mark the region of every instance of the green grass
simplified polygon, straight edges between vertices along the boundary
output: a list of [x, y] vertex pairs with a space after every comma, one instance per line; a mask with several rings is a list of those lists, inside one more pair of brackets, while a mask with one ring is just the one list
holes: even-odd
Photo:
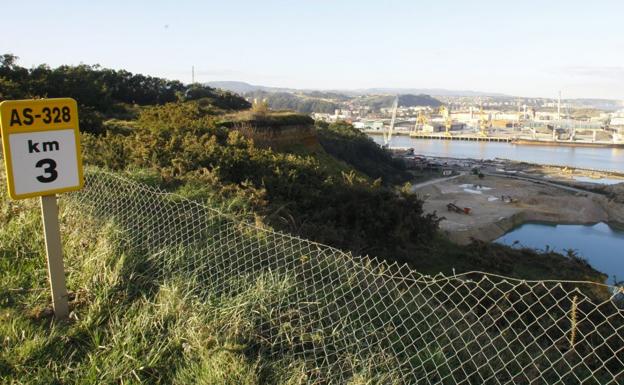
[[117, 228], [110, 225], [104, 227], [83, 217], [65, 215], [62, 222], [66, 268], [71, 299], [71, 316], [69, 322], [57, 322], [51, 319], [40, 218], [36, 201], [9, 202], [2, 193], [0, 217], [2, 224], [0, 231], [0, 383], [19, 384], [124, 384], [145, 383], [206, 384], [258, 384], [262, 373], [267, 371], [266, 363], [247, 353], [248, 342], [241, 337], [249, 323], [242, 311], [249, 300], [259, 301], [271, 295], [273, 282], [264, 282], [262, 276], [255, 281], [264, 283], [265, 290], [260, 292], [252, 285], [241, 289], [239, 296], [212, 301], [200, 300], [184, 290], [189, 284], [171, 281], [156, 287], [153, 278], [140, 274], [146, 257], [124, 251]]
[[[293, 294], [294, 283], [287, 274], [260, 274], [236, 275], [226, 280], [227, 290], [221, 293], [211, 290], [196, 292], [201, 283], [184, 274], [163, 278], [155, 274], [147, 254], [132, 249], [125, 241], [128, 235], [115, 225], [92, 220], [88, 215], [80, 216], [73, 210], [61, 209], [65, 263], [70, 294], [70, 319], [65, 322], [54, 321], [51, 313], [38, 204], [37, 200], [9, 201], [3, 193], [0, 199], [0, 367], [0, 383], [13, 384], [250, 384], [304, 384], [310, 374], [295, 356], [277, 360], [263, 354], [272, 343], [255, 337], [266, 323], [276, 322], [272, 317], [276, 309], [297, 305], [286, 300]], [[350, 384], [377, 384], [388, 378], [358, 373]]]

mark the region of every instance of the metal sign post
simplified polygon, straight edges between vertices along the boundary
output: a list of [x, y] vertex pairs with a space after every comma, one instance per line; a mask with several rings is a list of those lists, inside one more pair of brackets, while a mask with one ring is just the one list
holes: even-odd
[[19, 199], [41, 196], [41, 207], [53, 308], [57, 319], [64, 319], [68, 317], [68, 302], [64, 271], [56, 194], [81, 189], [83, 185], [83, 175], [79, 135], [77, 104], [75, 100], [69, 98], [5, 101], [0, 104], [0, 126], [7, 177], [10, 198]]
[[49, 279], [52, 297], [52, 304], [54, 312], [56, 318], [61, 319], [67, 318], [69, 314], [67, 292], [65, 280], [60, 229], [58, 218], [58, 209], [56, 195], [41, 196], [41, 208], [44, 233], [47, 256], [48, 272]]

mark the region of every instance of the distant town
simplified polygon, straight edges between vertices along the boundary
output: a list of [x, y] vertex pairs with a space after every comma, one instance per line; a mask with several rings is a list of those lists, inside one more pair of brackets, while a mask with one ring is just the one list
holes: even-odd
[[368, 107], [361, 107], [345, 104], [344, 108], [336, 109], [333, 114], [325, 113], [312, 113], [314, 119], [330, 122], [342, 120], [351, 122], [355, 127], [371, 134], [380, 133], [417, 136], [429, 136], [445, 138], [470, 139], [533, 140], [578, 143], [624, 144], [624, 109], [613, 111], [606, 111], [593, 108], [576, 106], [569, 102], [550, 101], [542, 99], [515, 102], [490, 100], [484, 101], [480, 98], [447, 98], [442, 99], [444, 104], [438, 107], [426, 106], [402, 106], [397, 102], [395, 106], [381, 108], [377, 112]]

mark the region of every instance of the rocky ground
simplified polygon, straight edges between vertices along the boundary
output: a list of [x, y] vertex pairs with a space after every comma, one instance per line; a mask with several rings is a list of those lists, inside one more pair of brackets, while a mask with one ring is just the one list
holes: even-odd
[[[440, 224], [441, 230], [458, 243], [469, 243], [472, 238], [488, 241], [496, 239], [515, 227], [525, 222], [538, 221], [557, 223], [584, 224], [600, 222], [609, 222], [624, 223], [624, 185], [600, 187], [606, 191], [592, 192], [570, 186], [559, 186], [546, 181], [536, 181], [517, 175], [500, 176], [488, 175], [481, 179], [474, 175], [467, 174], [456, 177], [415, 186], [414, 192], [424, 198], [426, 212], [436, 212], [445, 218]], [[459, 213], [446, 209], [449, 203], [470, 208], [470, 214]]]

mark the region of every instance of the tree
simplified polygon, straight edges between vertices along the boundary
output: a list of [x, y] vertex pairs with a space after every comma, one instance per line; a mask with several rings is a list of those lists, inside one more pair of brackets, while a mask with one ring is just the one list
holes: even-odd
[[171, 80], [139, 74], [133, 74], [127, 71], [107, 69], [97, 65], [60, 66], [55, 69], [43, 64], [29, 70], [18, 65], [16, 55], [5, 54], [0, 57], [0, 92], [1, 98], [28, 97], [71, 97], [77, 100], [79, 105], [92, 108], [92, 112], [97, 112], [101, 115], [109, 115], [119, 111], [119, 104], [160, 105], [179, 100], [179, 95], [185, 95], [184, 100], [206, 99], [207, 103], [222, 109], [231, 110], [247, 109], [251, 105], [238, 95], [197, 84], [187, 86], [176, 80]]
[[23, 93], [18, 84], [10, 80], [0, 77], [0, 100], [13, 99], [22, 99], [27, 96]]

